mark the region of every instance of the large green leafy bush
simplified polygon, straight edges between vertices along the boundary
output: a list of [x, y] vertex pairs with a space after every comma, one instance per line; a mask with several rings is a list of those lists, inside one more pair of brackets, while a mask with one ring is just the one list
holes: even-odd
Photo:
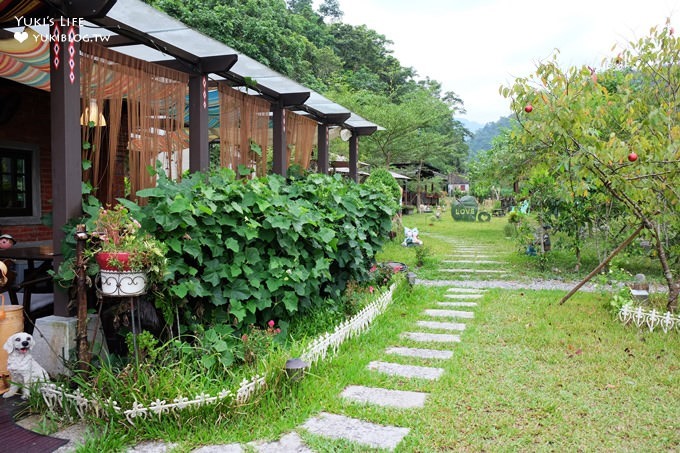
[[376, 187], [380, 187], [390, 195], [391, 202], [396, 210], [400, 203], [401, 199], [401, 189], [399, 184], [391, 173], [387, 169], [381, 168], [373, 170], [366, 180], [364, 184]]
[[216, 324], [229, 323], [241, 330], [251, 324], [262, 324], [271, 319], [288, 319], [322, 304], [337, 302], [349, 280], [362, 281], [366, 279], [373, 259], [387, 238], [394, 212], [392, 204], [383, 190], [353, 183], [341, 178], [317, 174], [290, 181], [276, 175], [251, 180], [237, 179], [231, 170], [222, 169], [204, 173], [194, 173], [176, 183], [160, 175], [157, 186], [138, 193], [149, 200], [139, 213], [143, 224], [168, 245], [169, 270], [166, 295], [158, 301], [168, 319], [173, 319], [177, 308], [183, 314], [185, 323]]

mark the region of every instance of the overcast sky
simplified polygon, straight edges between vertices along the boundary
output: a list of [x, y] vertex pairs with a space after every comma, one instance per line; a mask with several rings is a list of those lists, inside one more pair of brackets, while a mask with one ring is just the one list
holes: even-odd
[[344, 15], [342, 21], [354, 25], [364, 24], [393, 41], [393, 55], [405, 66], [415, 68], [421, 78], [427, 76], [442, 83], [445, 91], [455, 91], [464, 102], [467, 113], [463, 118], [484, 124], [509, 114], [509, 103], [497, 93], [500, 85], [511, 85], [514, 78], [531, 75], [538, 61], [550, 56], [556, 48], [560, 50], [559, 60], [563, 67], [586, 65], [600, 67], [603, 58], [615, 55], [611, 49], [614, 44], [625, 47], [626, 43], [648, 35], [652, 26], [663, 26], [668, 17], [680, 32], [680, 0], [383, 0], [338, 0]]

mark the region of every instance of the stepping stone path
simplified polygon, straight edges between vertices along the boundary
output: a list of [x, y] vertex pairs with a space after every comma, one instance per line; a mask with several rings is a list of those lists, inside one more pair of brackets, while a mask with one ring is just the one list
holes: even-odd
[[467, 300], [472, 299], [478, 299], [483, 297], [483, 295], [481, 294], [445, 294], [444, 297], [454, 299], [463, 299]]
[[[313, 451], [305, 445], [300, 436], [297, 433], [293, 432], [283, 436], [279, 441], [264, 443], [259, 442], [249, 443], [256, 451], [264, 453], [313, 453]], [[228, 452], [232, 450], [220, 450], [213, 453], [216, 453]], [[233, 450], [236, 453], [238, 450]]]
[[507, 274], [507, 272], [502, 270], [492, 269], [483, 269], [461, 268], [453, 268], [451, 269], [439, 269], [443, 272], [459, 273], [474, 274]]
[[344, 439], [372, 447], [393, 450], [408, 433], [411, 429], [398, 427], [380, 425], [339, 415], [321, 412], [323, 413], [306, 421], [301, 427], [314, 434], [336, 439]]
[[440, 359], [444, 360], [449, 359], [453, 356], [453, 351], [447, 350], [419, 349], [420, 348], [392, 347], [384, 351], [388, 354], [398, 355], [408, 357], [413, 357], [427, 359]]
[[417, 326], [423, 327], [431, 329], [435, 329], [455, 331], [461, 331], [465, 329], [466, 325], [463, 323], [446, 322], [432, 321], [426, 321], [420, 320], [416, 322]]
[[368, 363], [367, 369], [374, 370], [385, 374], [402, 377], [411, 378], [416, 378], [430, 380], [436, 380], [443, 374], [444, 370], [442, 368], [438, 368], [409, 365], [404, 365], [396, 363], [376, 361]]
[[482, 296], [485, 291], [486, 293], [486, 289], [466, 288], [462, 288], [458, 287], [456, 288], [451, 288], [447, 289], [447, 293], [466, 293], [472, 295], [478, 295]]
[[472, 302], [437, 302], [437, 305], [443, 307], [476, 307], [478, 303]]
[[426, 342], [445, 343], [460, 342], [461, 340], [460, 335], [446, 334], [427, 333], [419, 332], [406, 332], [401, 335], [402, 339], [403, 338], [419, 342]]
[[428, 393], [408, 391], [391, 390], [380, 388], [357, 386], [348, 386], [341, 394], [342, 397], [353, 401], [391, 407], [404, 408], [424, 407]]
[[457, 260], [444, 260], [441, 262], [449, 264], [453, 263], [458, 264], [506, 264], [502, 261], [494, 260], [489, 260], [483, 259], [479, 260], [467, 259], [461, 259]]
[[426, 309], [424, 312], [426, 315], [434, 317], [442, 317], [461, 318], [470, 319], [474, 318], [474, 312], [453, 310], [433, 309]]
[[[323, 413], [305, 422], [301, 427], [314, 434], [337, 439], [345, 439], [363, 445], [393, 450], [408, 433], [410, 428], [379, 425], [334, 414]], [[344, 389], [340, 396], [351, 402], [400, 409], [423, 407], [427, 399], [427, 393], [350, 385]], [[411, 379], [437, 380], [444, 372], [444, 368], [401, 364], [376, 360], [369, 363], [367, 367], [370, 371]], [[419, 359], [428, 359], [447, 360], [453, 356], [453, 351], [446, 349], [427, 349], [396, 346], [385, 349], [386, 354]], [[446, 295], [457, 302], [436, 302], [435, 305], [445, 304], [453, 306], [475, 307], [478, 303], [470, 301], [483, 298], [483, 290], [468, 288], [449, 288]], [[424, 332], [403, 332], [398, 338], [419, 342], [449, 344], [461, 342], [461, 335]], [[426, 329], [453, 331], [465, 331], [465, 324], [457, 322], [445, 322], [426, 320], [416, 320], [416, 326]], [[427, 316], [472, 319], [475, 312], [440, 309], [427, 309], [422, 313]]]
[[[298, 428], [314, 435], [335, 439], [342, 439], [367, 447], [384, 449], [390, 451], [394, 450], [409, 432], [410, 428], [378, 424], [337, 414], [322, 412], [302, 423]], [[425, 406], [429, 393], [414, 391], [362, 386], [357, 384], [346, 387], [339, 396], [351, 404], [364, 404], [400, 410], [416, 410]], [[419, 379], [435, 381], [445, 373], [444, 368], [395, 363], [376, 360], [367, 364], [367, 369], [379, 373], [415, 380]], [[307, 447], [297, 432], [290, 432], [277, 441], [269, 442], [261, 441], [248, 443], [247, 448], [269, 453], [306, 453], [314, 451]], [[395, 346], [385, 349], [384, 354], [410, 358], [414, 360], [447, 360], [453, 357], [454, 350], [446, 349], [414, 348], [402, 346]], [[483, 298], [484, 290], [480, 289], [455, 287], [448, 288], [446, 296], [456, 302], [433, 302], [432, 305], [443, 307], [475, 307], [478, 303], [470, 301]], [[395, 341], [405, 340], [419, 342], [436, 343], [450, 347], [461, 341], [461, 336], [456, 334], [424, 332], [402, 332]], [[466, 323], [446, 321], [434, 321], [427, 319], [416, 320], [416, 326], [425, 329], [464, 332]], [[428, 317], [474, 319], [474, 312], [457, 310], [428, 308], [421, 313]], [[238, 444], [228, 444], [202, 447], [193, 451], [200, 453], [239, 453], [247, 450]]]

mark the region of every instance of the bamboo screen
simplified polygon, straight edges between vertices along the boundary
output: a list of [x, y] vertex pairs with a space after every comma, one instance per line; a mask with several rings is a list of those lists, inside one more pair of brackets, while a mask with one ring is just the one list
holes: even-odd
[[286, 129], [286, 140], [288, 152], [288, 162], [291, 164], [298, 164], [304, 171], [309, 167], [315, 135], [317, 131], [317, 123], [305, 116], [299, 115], [287, 110], [285, 119]]
[[104, 127], [83, 127], [83, 142], [91, 143], [91, 149], [83, 149], [83, 158], [93, 163], [91, 169], [84, 172], [83, 179], [100, 188], [100, 199], [112, 204], [114, 196], [114, 175], [122, 173], [116, 167], [116, 158], [124, 101], [127, 108], [128, 156], [128, 171], [131, 193], [135, 194], [138, 190], [155, 186], [155, 180], [146, 169], [150, 165], [154, 166], [157, 160], [163, 162], [167, 175], [180, 177], [182, 170], [182, 151], [188, 147], [188, 137], [184, 131], [184, 115], [186, 99], [188, 92], [188, 75], [174, 70], [118, 53], [92, 43], [81, 42], [81, 100], [83, 113], [94, 101], [100, 113], [104, 111], [104, 100], [108, 101], [107, 127], [108, 143], [107, 152], [102, 152], [103, 135]]
[[[218, 86], [220, 109], [220, 165], [237, 171], [239, 165], [243, 165], [253, 170], [257, 176], [265, 176], [267, 169], [267, 154], [269, 135], [269, 121], [270, 103], [263, 99], [240, 92], [220, 82]], [[251, 144], [256, 144], [261, 150], [261, 155], [251, 149]]]

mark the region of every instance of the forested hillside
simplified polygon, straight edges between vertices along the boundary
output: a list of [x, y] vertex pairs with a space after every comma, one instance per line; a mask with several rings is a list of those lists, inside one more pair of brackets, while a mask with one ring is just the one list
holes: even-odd
[[[361, 160], [376, 166], [387, 166], [391, 163], [409, 161], [425, 161], [446, 170], [463, 170], [468, 155], [465, 139], [471, 135], [452, 115], [464, 113], [463, 101], [453, 92], [443, 92], [440, 82], [418, 75], [415, 68], [405, 67], [392, 55], [388, 38], [364, 26], [353, 26], [342, 22], [342, 13], [336, 0], [324, 0], [315, 11], [311, 0], [174, 0], [145, 0], [150, 4], [194, 28], [226, 44], [300, 83], [311, 88], [386, 129], [361, 139]], [[332, 142], [331, 150], [342, 154], [346, 153], [346, 144]]]
[[479, 152], [489, 150], [492, 148], [492, 143], [495, 138], [501, 134], [502, 130], [511, 128], [515, 120], [510, 117], [501, 117], [497, 122], [488, 123], [482, 128], [475, 132], [468, 144], [469, 146], [469, 159], [474, 160]]

